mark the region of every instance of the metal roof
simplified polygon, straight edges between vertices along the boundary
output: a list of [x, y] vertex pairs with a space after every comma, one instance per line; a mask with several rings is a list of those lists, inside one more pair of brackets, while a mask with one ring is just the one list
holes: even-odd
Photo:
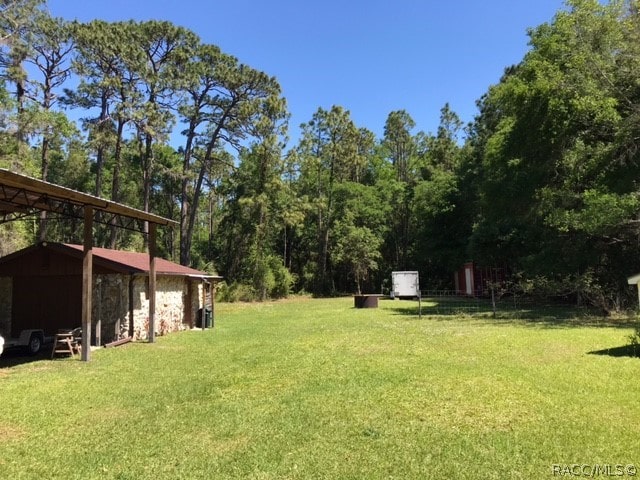
[[160, 216], [95, 196], [20, 174], [4, 169], [0, 169], [0, 223], [2, 223], [35, 213], [42, 210], [76, 218], [83, 218], [83, 210], [85, 206], [90, 206], [96, 211], [94, 221], [99, 223], [114, 224], [125, 229], [142, 230], [142, 226], [136, 222], [148, 222], [165, 226], [175, 226], [177, 222]]
[[[92, 250], [94, 261], [99, 261], [101, 260], [117, 264], [122, 268], [129, 270], [133, 273], [149, 273], [150, 267], [150, 259], [148, 254], [136, 252], [116, 250], [104, 248], [93, 247]], [[223, 278], [213, 275], [157, 257], [156, 260], [156, 273], [159, 275], [176, 275], [207, 278]], [[74, 244], [54, 244], [48, 243], [48, 246], [56, 246], [65, 247], [76, 251], [81, 255], [83, 251], [83, 246]]]

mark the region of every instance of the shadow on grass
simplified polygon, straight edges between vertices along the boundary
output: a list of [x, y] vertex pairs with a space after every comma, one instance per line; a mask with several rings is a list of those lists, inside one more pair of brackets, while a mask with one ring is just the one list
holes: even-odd
[[5, 368], [9, 368], [24, 364], [45, 360], [50, 360], [53, 347], [53, 344], [45, 344], [37, 355], [30, 355], [20, 348], [11, 348], [4, 351], [0, 357], [0, 369]]
[[[423, 299], [421, 311], [422, 316], [438, 320], [447, 320], [465, 318], [480, 320], [495, 324], [503, 324], [507, 323], [524, 324], [554, 328], [576, 327], [615, 328], [635, 328], [638, 324], [637, 319], [629, 317], [612, 317], [604, 316], [592, 310], [562, 305], [533, 305], [529, 304], [519, 307], [502, 303], [497, 305], [495, 315], [490, 301], [479, 299], [466, 299], [462, 298], [457, 300], [445, 299]], [[410, 305], [399, 305], [388, 307], [398, 315], [417, 317], [421, 313], [418, 304], [414, 302]]]
[[625, 346], [588, 352], [588, 354], [597, 355], [602, 355], [614, 357], [631, 357], [640, 358], [640, 345], [635, 345], [631, 344]]

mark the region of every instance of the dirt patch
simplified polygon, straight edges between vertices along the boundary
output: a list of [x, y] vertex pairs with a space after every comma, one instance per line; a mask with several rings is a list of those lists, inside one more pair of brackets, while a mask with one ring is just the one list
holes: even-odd
[[0, 444], [9, 442], [14, 440], [18, 440], [24, 437], [26, 433], [23, 429], [14, 425], [0, 423]]

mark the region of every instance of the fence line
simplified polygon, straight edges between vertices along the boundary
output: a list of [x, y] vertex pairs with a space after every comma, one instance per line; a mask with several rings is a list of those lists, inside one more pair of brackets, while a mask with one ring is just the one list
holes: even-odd
[[516, 315], [524, 309], [531, 306], [531, 299], [527, 297], [515, 295], [496, 297], [486, 296], [468, 296], [454, 290], [423, 290], [421, 293], [421, 307], [423, 315], [436, 314], [434, 315], [469, 314], [491, 314], [495, 315], [501, 312], [508, 312]]

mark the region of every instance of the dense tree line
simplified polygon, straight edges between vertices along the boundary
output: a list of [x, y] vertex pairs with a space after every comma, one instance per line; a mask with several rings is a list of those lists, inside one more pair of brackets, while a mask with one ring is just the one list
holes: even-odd
[[[303, 126], [297, 145], [287, 146], [288, 106], [276, 79], [201, 41], [195, 33], [166, 21], [76, 23], [50, 17], [39, 0], [4, 0], [0, 4], [0, 166], [91, 193], [175, 219], [181, 228], [162, 232], [162, 253], [185, 264], [217, 270], [227, 278], [227, 298], [270, 298], [302, 290], [322, 295], [358, 291], [381, 291], [393, 270], [418, 269], [424, 288], [452, 288], [452, 274], [465, 260], [509, 271], [511, 287], [523, 292], [568, 298], [610, 310], [632, 305], [632, 294], [624, 279], [640, 270], [639, 136], [640, 132], [640, 18], [637, 1], [570, 0], [553, 20], [530, 30], [530, 49], [519, 64], [506, 68], [502, 78], [478, 100], [479, 115], [466, 126], [447, 104], [440, 110], [440, 125], [433, 134], [419, 131], [408, 110], [389, 112], [382, 138], [355, 124], [343, 106], [320, 107]], [[44, 216], [2, 225], [0, 233], [2, 255], [41, 238], [71, 241], [80, 237], [78, 222]], [[111, 225], [97, 230], [97, 242], [113, 248], [143, 248], [145, 239]]]

